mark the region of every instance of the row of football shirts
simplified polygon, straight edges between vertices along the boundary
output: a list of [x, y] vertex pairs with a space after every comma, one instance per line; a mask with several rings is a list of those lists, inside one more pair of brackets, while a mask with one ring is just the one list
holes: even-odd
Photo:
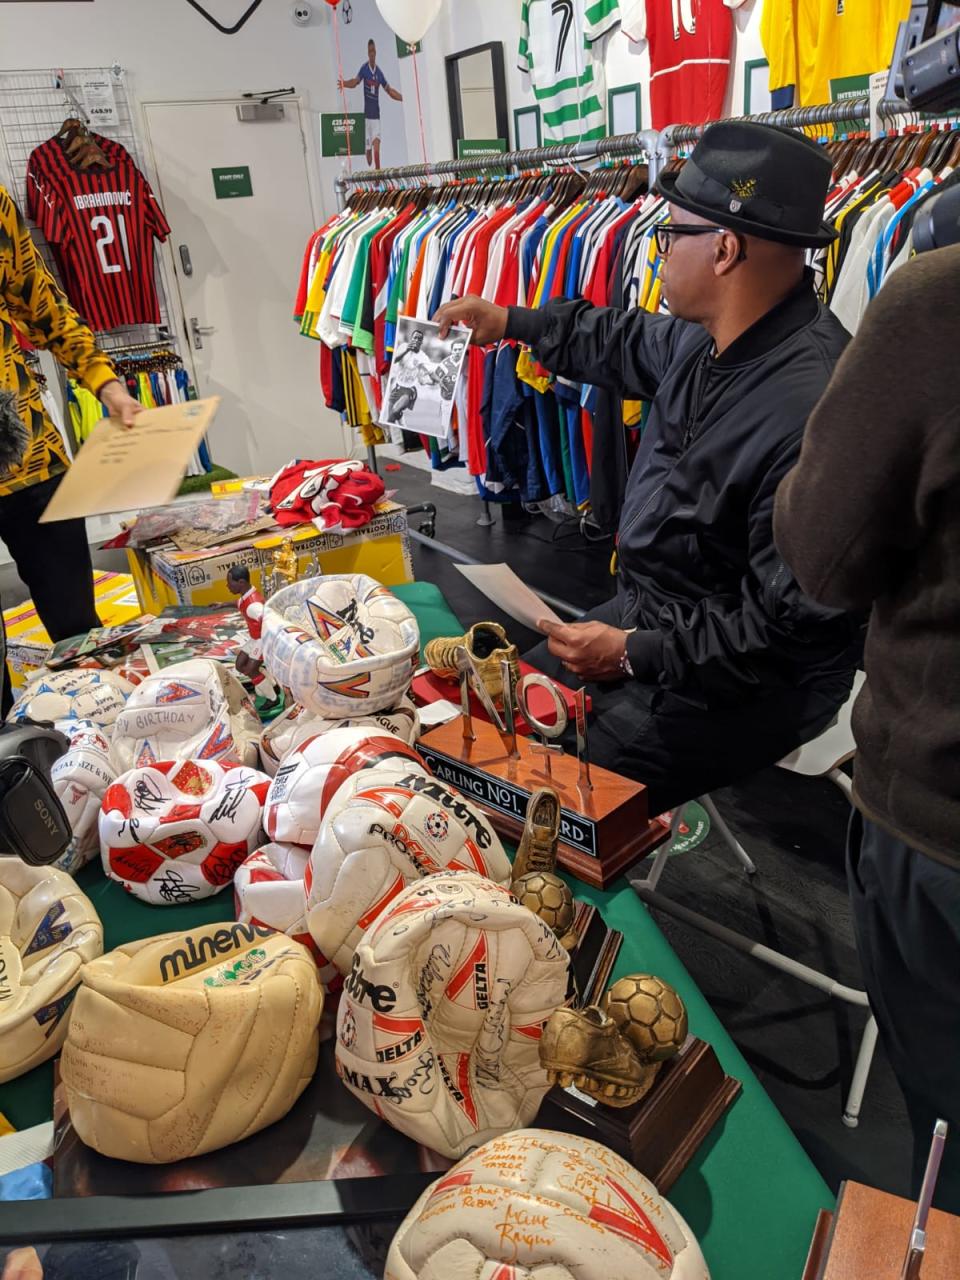
[[701, 123], [721, 117], [729, 74], [734, 25], [731, 12], [746, 0], [522, 0], [518, 67], [528, 78], [540, 110], [544, 140], [549, 143], [598, 139], [607, 132], [604, 62], [610, 38], [618, 31], [632, 43], [646, 42], [650, 60], [650, 93], [652, 126], [658, 129], [672, 123]]
[[[471, 205], [450, 200], [420, 209], [414, 204], [340, 213], [318, 230], [307, 246], [295, 310], [302, 334], [321, 340], [321, 379], [328, 405], [341, 411], [369, 444], [383, 438], [376, 426], [400, 316], [428, 319], [447, 300], [473, 292], [499, 304], [541, 306], [550, 298], [567, 297], [657, 310], [660, 300], [660, 279], [653, 227], [666, 214], [665, 202], [652, 195], [629, 203], [611, 195], [577, 200], [560, 210], [546, 196], [508, 204]], [[424, 441], [436, 466], [465, 464], [483, 496], [517, 495], [529, 503], [560, 497], [572, 508], [583, 508], [592, 499], [596, 390], [550, 378], [516, 342], [489, 349], [470, 347], [457, 390], [448, 439]], [[631, 404], [624, 415], [629, 426], [640, 421], [641, 406]]]
[[150, 186], [123, 145], [97, 134], [90, 135], [109, 162], [109, 167], [77, 168], [71, 161], [58, 137], [53, 137], [33, 151], [27, 165], [27, 212], [51, 246], [66, 294], [74, 307], [94, 330], [108, 330], [135, 324], [158, 324], [161, 318], [155, 283], [154, 245], [168, 237], [170, 228]]
[[892, 273], [913, 255], [912, 229], [917, 216], [927, 201], [960, 180], [960, 171], [946, 166], [936, 172], [923, 166], [901, 172], [871, 172], [862, 176], [854, 172], [844, 175], [830, 196], [825, 214], [840, 236], [821, 256], [817, 264], [823, 276], [821, 294], [848, 331], [856, 334], [866, 307]]

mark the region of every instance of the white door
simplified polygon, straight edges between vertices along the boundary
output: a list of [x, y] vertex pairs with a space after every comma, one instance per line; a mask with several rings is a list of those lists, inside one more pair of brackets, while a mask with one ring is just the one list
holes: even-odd
[[[292, 457], [343, 457], [345, 441], [338, 417], [324, 406], [319, 377], [319, 344], [301, 336], [291, 317], [304, 250], [316, 222], [311, 203], [300, 104], [286, 100], [282, 120], [240, 123], [234, 101], [210, 102], [156, 102], [144, 104], [148, 138], [158, 179], [157, 194], [172, 231], [168, 246], [197, 375], [199, 393], [224, 398], [209, 439], [213, 460], [241, 474], [272, 473]], [[214, 169], [226, 172], [215, 180]]]

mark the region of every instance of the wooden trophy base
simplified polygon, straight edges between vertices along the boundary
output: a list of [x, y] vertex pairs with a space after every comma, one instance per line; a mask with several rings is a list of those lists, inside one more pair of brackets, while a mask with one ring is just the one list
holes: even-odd
[[615, 1108], [599, 1103], [580, 1091], [555, 1087], [545, 1097], [536, 1124], [595, 1139], [617, 1152], [654, 1183], [661, 1193], [667, 1193], [694, 1155], [703, 1140], [740, 1093], [741, 1083], [725, 1074], [710, 1044], [689, 1036], [679, 1054], [663, 1065], [649, 1094], [631, 1107]]
[[627, 868], [643, 858], [669, 837], [669, 829], [648, 815], [645, 787], [597, 766], [591, 766], [592, 790], [580, 788], [578, 760], [565, 753], [545, 751], [541, 746], [518, 736], [516, 757], [507, 756], [498, 730], [489, 722], [473, 718], [474, 741], [463, 739], [461, 719], [439, 726], [420, 737], [416, 749], [437, 777], [463, 793], [488, 815], [495, 829], [509, 840], [518, 841], [523, 830], [527, 804], [532, 791], [551, 785], [560, 795], [562, 818], [559, 862], [586, 883], [602, 889]]
[[[843, 1182], [834, 1212], [822, 1211], [818, 1219], [802, 1280], [900, 1280], [916, 1210], [916, 1203], [855, 1182]], [[922, 1280], [956, 1280], [960, 1272], [960, 1218], [932, 1208], [927, 1223], [927, 1242], [921, 1270]]]

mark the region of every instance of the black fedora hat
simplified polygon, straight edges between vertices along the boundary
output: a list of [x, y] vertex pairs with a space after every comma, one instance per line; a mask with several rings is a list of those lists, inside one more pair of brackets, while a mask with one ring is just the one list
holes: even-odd
[[673, 204], [737, 232], [798, 247], [820, 247], [833, 242], [837, 233], [823, 221], [824, 205], [831, 181], [832, 165], [826, 154], [813, 141], [791, 130], [747, 121], [724, 121], [707, 127], [691, 156], [679, 171], [661, 174], [656, 185], [660, 194]]

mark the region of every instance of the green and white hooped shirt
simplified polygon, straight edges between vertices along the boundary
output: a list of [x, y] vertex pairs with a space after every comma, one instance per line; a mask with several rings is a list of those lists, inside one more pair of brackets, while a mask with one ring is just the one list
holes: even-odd
[[533, 92], [541, 109], [544, 143], [550, 143], [599, 139], [606, 134], [605, 84], [603, 65], [603, 46], [595, 47], [621, 20], [621, 0], [521, 0], [521, 34], [518, 55], [519, 69], [530, 75]]

